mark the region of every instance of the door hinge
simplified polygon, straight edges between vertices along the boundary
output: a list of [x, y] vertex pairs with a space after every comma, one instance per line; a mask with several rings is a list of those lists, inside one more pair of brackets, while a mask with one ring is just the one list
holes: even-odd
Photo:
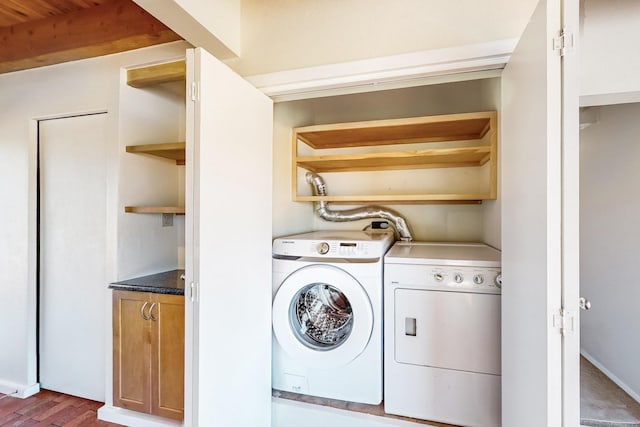
[[199, 86], [198, 82], [194, 81], [193, 81], [191, 85], [190, 91], [190, 95], [191, 101], [193, 101], [194, 102], [199, 100]]
[[196, 302], [198, 298], [198, 286], [196, 282], [191, 282], [189, 286], [190, 296], [191, 303], [192, 302]]
[[553, 327], [560, 330], [559, 331], [562, 336], [566, 336], [575, 333], [575, 314], [572, 312], [564, 309], [560, 309], [559, 312], [553, 315]]
[[558, 52], [560, 56], [564, 56], [569, 53], [573, 52], [574, 48], [574, 33], [566, 28], [564, 28], [560, 31], [559, 35], [553, 38], [553, 50]]

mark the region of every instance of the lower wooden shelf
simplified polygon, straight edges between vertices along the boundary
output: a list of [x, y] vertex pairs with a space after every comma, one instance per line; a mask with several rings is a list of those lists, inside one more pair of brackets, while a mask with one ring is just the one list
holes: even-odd
[[296, 196], [293, 200], [297, 202], [317, 202], [321, 201], [330, 202], [338, 204], [371, 203], [408, 204], [481, 204], [483, 200], [491, 200], [496, 198], [489, 194], [408, 194], [406, 195], [373, 195], [321, 196]]
[[178, 206], [125, 206], [124, 210], [127, 213], [135, 213], [158, 214], [162, 214], [166, 213], [170, 214], [185, 215], [185, 208]]

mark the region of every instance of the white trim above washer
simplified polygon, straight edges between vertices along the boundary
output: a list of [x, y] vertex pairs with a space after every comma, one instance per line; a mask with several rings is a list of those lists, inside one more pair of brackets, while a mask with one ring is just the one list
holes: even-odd
[[247, 80], [276, 102], [397, 88], [499, 76], [517, 43], [517, 38], [454, 47], [422, 51], [369, 59], [248, 76]]
[[[369, 342], [374, 327], [373, 310], [367, 293], [357, 280], [345, 271], [329, 265], [314, 264], [300, 268], [288, 276], [278, 289], [273, 302], [273, 329], [277, 340], [281, 347], [291, 356], [302, 362], [312, 365], [321, 363], [323, 367], [344, 366], [358, 357], [364, 350]], [[353, 315], [353, 326], [350, 334], [343, 344], [330, 350], [319, 350], [303, 344], [292, 329], [290, 318], [290, 308], [292, 303], [299, 291], [310, 284], [325, 283], [335, 287], [343, 293], [350, 303]]]

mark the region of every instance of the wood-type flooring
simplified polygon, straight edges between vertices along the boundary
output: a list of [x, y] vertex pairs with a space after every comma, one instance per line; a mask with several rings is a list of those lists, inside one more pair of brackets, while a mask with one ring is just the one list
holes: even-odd
[[32, 426], [47, 427], [51, 426], [58, 427], [116, 427], [120, 425], [97, 420], [97, 410], [103, 403], [46, 390], [42, 390], [37, 394], [25, 399], [17, 398], [0, 394], [0, 427], [15, 427]]
[[385, 413], [383, 404], [375, 405], [341, 401], [332, 399], [322, 398], [282, 391], [276, 390], [272, 390], [273, 397], [308, 403], [356, 412], [364, 413], [381, 417], [397, 419], [407, 421], [432, 427], [459, 427], [454, 425], [394, 415]]

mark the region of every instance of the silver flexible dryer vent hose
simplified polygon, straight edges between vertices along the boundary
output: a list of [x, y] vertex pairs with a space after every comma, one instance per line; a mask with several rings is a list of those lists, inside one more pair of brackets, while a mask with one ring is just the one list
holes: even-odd
[[[324, 201], [317, 201], [315, 208], [317, 213], [323, 220], [334, 222], [343, 222], [374, 218], [381, 218], [392, 222], [402, 241], [411, 241], [412, 237], [408, 226], [404, 218], [397, 213], [396, 211], [373, 205], [345, 210], [333, 210], [328, 207], [328, 202]], [[311, 184], [317, 196], [327, 196], [325, 181], [318, 174], [311, 172], [307, 172], [305, 176], [307, 183]]]

